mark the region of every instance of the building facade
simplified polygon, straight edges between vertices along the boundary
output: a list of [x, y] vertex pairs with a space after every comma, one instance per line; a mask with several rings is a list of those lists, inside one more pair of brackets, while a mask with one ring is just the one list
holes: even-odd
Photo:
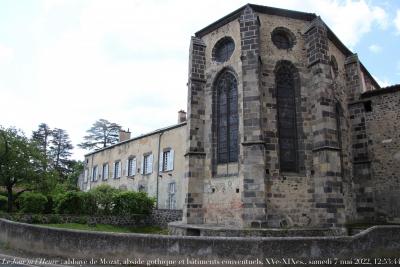
[[126, 190], [139, 191], [145, 192], [150, 196], [155, 198], [158, 209], [182, 209], [184, 201], [183, 188], [182, 190], [184, 167], [184, 162], [180, 159], [184, 159], [185, 147], [184, 141], [186, 136], [186, 122], [181, 122], [176, 125], [162, 129], [131, 139], [129, 135], [125, 132], [120, 132], [120, 142], [116, 144], [93, 152], [85, 155], [85, 165], [84, 174], [79, 183], [81, 190], [87, 191], [102, 184], [107, 184], [113, 187]]
[[[351, 222], [375, 219], [380, 216], [393, 219], [398, 216], [397, 209], [392, 204], [398, 202], [399, 163], [398, 156], [399, 151], [397, 119], [399, 115], [398, 89], [381, 89], [356, 56], [344, 46], [318, 15], [248, 4], [196, 33], [191, 40], [189, 66], [188, 128], [185, 179], [187, 194], [183, 222], [190, 224], [218, 224], [242, 227], [339, 227]], [[382, 124], [388, 123], [388, 119], [393, 122], [389, 130], [382, 133]]]
[[[381, 88], [360, 61], [336, 36], [320, 18], [313, 14], [248, 4], [199, 31], [190, 40], [187, 122], [166, 129], [160, 142], [160, 131], [126, 141], [108, 148], [86, 155], [87, 176], [98, 177], [97, 181], [83, 182], [82, 187], [87, 189], [103, 182], [133, 190], [141, 190], [141, 185], [153, 196], [159, 196], [158, 207], [169, 208], [169, 186], [174, 178], [177, 195], [175, 208], [183, 208], [183, 223], [219, 225], [242, 227], [340, 227], [353, 222], [377, 220], [394, 221], [400, 219], [400, 141], [399, 128], [400, 86]], [[157, 168], [163, 164], [162, 152], [174, 149], [174, 169], [157, 176]], [[107, 162], [114, 170], [107, 182], [103, 180], [93, 167], [101, 168]], [[133, 178], [123, 166], [125, 161], [128, 168], [132, 157], [136, 159], [136, 173]], [[150, 152], [153, 156], [152, 172], [146, 175], [146, 157]], [[121, 178], [115, 180], [115, 163], [120, 161]]]

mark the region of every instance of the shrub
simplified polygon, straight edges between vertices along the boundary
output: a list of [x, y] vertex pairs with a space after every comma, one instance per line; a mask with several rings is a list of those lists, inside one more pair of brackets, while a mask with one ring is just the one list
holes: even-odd
[[97, 207], [96, 202], [92, 194], [86, 193], [84, 192], [70, 191], [62, 195], [57, 198], [57, 202], [55, 210], [57, 214], [66, 214], [83, 215], [81, 214], [94, 215], [97, 211]]
[[121, 191], [108, 185], [104, 184], [105, 185], [100, 185], [96, 187], [89, 191], [95, 199], [97, 206], [97, 213], [101, 215], [109, 215], [112, 213], [113, 205], [114, 207], [113, 200], [113, 196], [120, 192]]
[[52, 214], [54, 211], [54, 207], [55, 209], [54, 205], [55, 205], [54, 199], [52, 195], [45, 196], [47, 197], [47, 202], [45, 206], [44, 213], [47, 214]]
[[8, 198], [4, 196], [0, 195], [0, 210], [5, 211], [7, 210]]
[[81, 191], [83, 201], [83, 205], [82, 207], [83, 209], [80, 214], [93, 215], [97, 214], [98, 207], [96, 201], [95, 196], [89, 192], [82, 193]]
[[60, 216], [61, 215], [55, 214], [51, 214], [49, 217], [48, 223], [53, 224], [57, 224], [62, 222], [62, 220]]
[[113, 200], [114, 205], [113, 212], [116, 215], [123, 215], [130, 214], [128, 215], [137, 214], [149, 214], [154, 206], [155, 200], [148, 197], [146, 193], [142, 192], [138, 192], [124, 191], [114, 195]]
[[21, 195], [19, 200], [21, 211], [25, 213], [32, 213], [39, 214], [44, 212], [47, 201], [47, 197], [40, 193], [30, 192], [26, 192]]
[[81, 192], [71, 191], [70, 192], [66, 192], [65, 194], [60, 195], [58, 199], [57, 200], [57, 204], [55, 209], [56, 213], [61, 214], [81, 214], [81, 213], [83, 209], [83, 194], [85, 194]]

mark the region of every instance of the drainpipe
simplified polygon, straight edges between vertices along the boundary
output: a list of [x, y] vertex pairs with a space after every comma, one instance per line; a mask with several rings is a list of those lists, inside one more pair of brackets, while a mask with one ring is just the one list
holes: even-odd
[[158, 155], [157, 159], [158, 165], [156, 166], [157, 168], [156, 186], [156, 209], [158, 209], [159, 205], [158, 206], [159, 198], [159, 183], [160, 167], [159, 169], [160, 163], [160, 156], [161, 150], [160, 152], [161, 140], [161, 136], [162, 136], [164, 132], [163, 131], [159, 134], [158, 143]]
[[92, 177], [93, 174], [91, 172], [93, 169], [94, 154], [92, 154], [91, 157], [91, 163], [87, 165], [89, 165], [88, 172], [88, 188], [86, 188], [88, 192], [91, 189]]

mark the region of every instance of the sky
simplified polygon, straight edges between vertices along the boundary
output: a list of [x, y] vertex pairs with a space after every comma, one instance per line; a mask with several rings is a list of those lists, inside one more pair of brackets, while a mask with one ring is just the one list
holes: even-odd
[[[177, 123], [178, 109], [187, 110], [187, 93], [188, 57], [190, 38], [197, 31], [246, 4], [250, 0], [201, 0], [20, 0], [0, 0], [0, 124], [4, 127], [14, 126], [24, 131], [28, 137], [43, 122], [54, 128], [66, 129], [75, 147], [73, 158], [83, 160], [84, 151], [76, 147], [93, 123], [102, 118], [119, 124], [136, 136]], [[400, 82], [400, 1], [350, 0], [255, 0], [250, 3], [314, 13], [320, 16], [349, 49], [357, 53], [362, 62], [382, 87]]]

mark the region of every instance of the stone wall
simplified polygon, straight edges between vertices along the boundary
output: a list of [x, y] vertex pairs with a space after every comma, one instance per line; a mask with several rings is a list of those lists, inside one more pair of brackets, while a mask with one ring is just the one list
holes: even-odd
[[375, 92], [368, 92], [361, 95], [361, 101], [352, 104], [353, 143], [354, 159], [354, 179], [356, 186], [358, 220], [379, 220], [396, 221], [400, 220], [400, 209], [398, 203], [400, 203], [400, 137], [399, 133], [400, 125], [400, 87], [394, 87], [392, 88], [385, 88]]
[[[400, 226], [376, 226], [351, 237], [280, 237], [248, 238], [238, 237], [234, 238], [220, 237], [190, 237], [111, 233], [58, 229], [13, 222], [0, 219], [0, 242], [11, 248], [20, 250], [30, 253], [38, 253], [52, 258], [59, 257], [65, 258], [86, 259], [128, 260], [141, 259], [145, 261], [159, 259], [177, 261], [168, 265], [193, 266], [193, 261], [207, 261], [212, 266], [260, 266], [267, 264], [266, 259], [272, 259], [281, 261], [275, 266], [286, 266], [281, 260], [290, 258], [302, 261], [309, 266], [310, 260], [319, 259], [325, 260], [329, 259], [351, 259], [364, 257], [372, 263], [374, 257], [382, 258], [388, 255], [395, 257], [399, 257], [400, 241]], [[227, 262], [232, 260], [241, 261], [242, 264]]]
[[16, 221], [27, 223], [38, 223], [42, 224], [61, 223], [68, 223], [101, 224], [107, 224], [125, 226], [152, 226], [167, 227], [168, 223], [182, 220], [182, 210], [153, 210], [150, 215], [138, 215], [116, 216], [108, 215], [110, 216], [88, 216], [49, 214], [1, 214], [0, 217]]
[[[205, 49], [204, 54], [192, 49], [190, 71], [196, 70], [196, 65], [192, 61], [201, 54], [206, 64], [192, 75], [204, 72], [205, 86], [194, 87], [193, 79], [189, 77], [189, 106], [194, 105], [193, 116], [189, 120], [193, 125], [195, 137], [188, 137], [190, 143], [201, 144], [205, 154], [205, 160], [189, 167], [188, 174], [195, 176], [192, 188], [202, 191], [203, 223], [233, 226], [262, 227], [339, 227], [353, 220], [355, 209], [352, 183], [351, 136], [348, 101], [361, 93], [360, 81], [353, 81], [354, 74], [360, 80], [361, 71], [357, 56], [353, 56], [348, 60], [350, 51], [345, 51], [332, 40], [332, 34], [320, 17], [290, 16], [259, 12], [261, 10], [248, 5], [236, 14], [237, 18], [220, 24], [215, 28], [201, 31], [195, 36]], [[217, 145], [215, 117], [216, 93], [215, 82], [219, 74], [227, 69], [237, 76], [239, 120], [239, 162], [229, 164], [217, 164], [215, 158]], [[295, 127], [296, 171], [282, 171], [280, 144], [279, 120], [276, 74], [280, 67], [290, 68], [295, 84]], [[230, 58], [224, 63], [213, 61], [212, 52], [216, 44], [224, 37], [232, 38], [236, 46]], [[271, 41], [275, 29], [283, 29], [293, 37], [293, 45], [287, 49], [281, 49]], [[336, 58], [337, 69], [333, 70], [331, 62], [332, 57]], [[200, 197], [194, 198], [192, 194], [189, 198], [198, 206]]]

